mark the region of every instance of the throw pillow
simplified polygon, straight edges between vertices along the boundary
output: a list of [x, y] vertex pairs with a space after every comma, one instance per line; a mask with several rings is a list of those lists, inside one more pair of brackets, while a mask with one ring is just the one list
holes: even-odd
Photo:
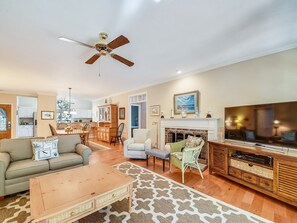
[[187, 148], [191, 148], [198, 147], [202, 141], [202, 138], [201, 137], [197, 137], [191, 136], [189, 135], [186, 141], [186, 146]]
[[59, 156], [58, 149], [58, 138], [56, 137], [51, 137], [53, 138], [43, 139], [32, 139], [31, 141], [33, 149], [33, 159], [36, 160], [43, 160], [52, 158], [57, 157]]

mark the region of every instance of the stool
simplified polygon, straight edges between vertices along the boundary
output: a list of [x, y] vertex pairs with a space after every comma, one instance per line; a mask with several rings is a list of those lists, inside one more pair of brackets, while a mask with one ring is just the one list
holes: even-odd
[[163, 161], [163, 173], [165, 170], [165, 159], [169, 158], [169, 167], [170, 165], [170, 153], [164, 150], [156, 149], [153, 149], [145, 151], [146, 156], [147, 166], [148, 168], [148, 160], [149, 156], [153, 156], [154, 158], [154, 166], [155, 164], [155, 158], [158, 157], [156, 158], [161, 158]]

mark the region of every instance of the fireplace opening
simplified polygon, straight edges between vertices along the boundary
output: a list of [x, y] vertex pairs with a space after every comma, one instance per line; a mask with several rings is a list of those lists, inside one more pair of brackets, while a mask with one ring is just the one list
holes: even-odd
[[172, 143], [181, 141], [188, 138], [189, 134], [191, 136], [202, 137], [206, 143], [205, 144], [202, 149], [199, 158], [199, 162], [201, 163], [208, 164], [208, 142], [207, 144], [208, 136], [208, 131], [206, 130], [192, 129], [172, 128], [165, 128], [165, 143]]

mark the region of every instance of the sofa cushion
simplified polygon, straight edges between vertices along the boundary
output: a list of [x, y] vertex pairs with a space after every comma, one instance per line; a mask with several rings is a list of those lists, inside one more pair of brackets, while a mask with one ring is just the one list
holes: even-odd
[[43, 139], [40, 137], [38, 138], [29, 138], [9, 139], [2, 139], [1, 141], [0, 152], [4, 152], [9, 153], [12, 161], [17, 161], [27, 159], [31, 159], [33, 155], [31, 141], [31, 139]]
[[128, 150], [139, 151], [144, 151], [145, 150], [144, 145], [143, 143], [132, 143], [134, 144], [130, 144], [128, 147]]
[[144, 143], [149, 137], [150, 139], [150, 130], [148, 129], [135, 129], [133, 130], [133, 134], [134, 142], [137, 143]]
[[78, 134], [76, 135], [68, 135], [58, 136], [58, 151], [60, 154], [65, 153], [71, 153], [75, 152], [75, 148], [77, 144], [80, 144], [81, 142], [80, 136]]
[[54, 170], [68, 167], [78, 165], [83, 163], [83, 157], [75, 153], [63, 153], [65, 154], [60, 154], [60, 156], [52, 159], [48, 160], [50, 168], [50, 170]]
[[35, 161], [30, 158], [30, 159], [23, 160], [17, 161], [10, 163], [10, 164], [6, 172], [6, 179], [12, 179], [25, 176], [36, 174], [49, 171], [49, 164], [47, 160], [39, 161]]
[[58, 141], [57, 137], [52, 137], [54, 138], [44, 139], [33, 139], [31, 140], [33, 149], [33, 159], [36, 160], [41, 160], [53, 158], [59, 156], [58, 149]]

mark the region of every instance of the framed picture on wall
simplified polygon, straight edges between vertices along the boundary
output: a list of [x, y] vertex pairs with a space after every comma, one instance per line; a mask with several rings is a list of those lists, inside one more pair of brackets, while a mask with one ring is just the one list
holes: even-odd
[[153, 116], [159, 116], [160, 114], [160, 105], [152, 105], [154, 106], [150, 106], [150, 115]]
[[54, 120], [54, 111], [41, 111], [41, 119], [44, 120]]
[[199, 92], [197, 91], [193, 91], [191, 92], [183, 93], [174, 95], [174, 113], [176, 114], [180, 114], [182, 110], [183, 111], [184, 111], [188, 114], [195, 113], [196, 108], [197, 109], [199, 110], [199, 103], [198, 99], [199, 97]]
[[119, 110], [119, 118], [120, 120], [124, 120], [125, 118], [125, 107], [120, 107]]

